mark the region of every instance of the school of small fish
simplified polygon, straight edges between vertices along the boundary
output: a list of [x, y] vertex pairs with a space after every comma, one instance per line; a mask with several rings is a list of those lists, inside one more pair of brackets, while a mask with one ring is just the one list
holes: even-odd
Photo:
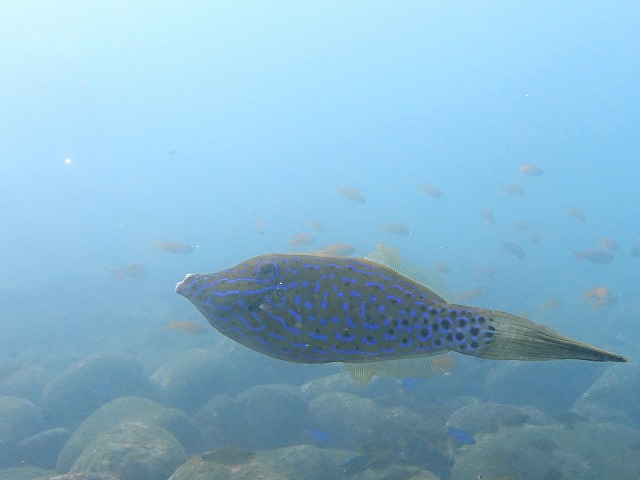
[[[248, 312], [238, 312], [238, 305], [224, 307], [235, 312], [236, 321], [228, 320], [233, 328], [221, 321], [225, 316], [213, 311], [218, 296], [232, 295], [215, 293], [213, 285], [240, 284], [225, 277], [238, 268], [216, 274], [190, 275], [178, 285], [177, 291], [191, 300], [213, 326], [237, 341], [266, 354], [293, 361], [314, 362], [344, 361], [359, 382], [374, 375], [397, 375], [400, 371], [416, 373], [413, 363], [389, 365], [379, 359], [407, 358], [405, 345], [392, 342], [403, 331], [410, 335], [405, 339], [412, 345], [425, 339], [415, 335], [421, 330], [414, 320], [416, 305], [412, 305], [409, 318], [404, 318], [387, 303], [360, 301], [360, 325], [354, 317], [337, 311], [329, 318], [315, 318], [334, 301], [332, 295], [344, 294], [344, 289], [359, 282], [352, 276], [342, 276], [342, 291], [337, 284], [327, 284], [322, 292], [326, 301], [317, 304], [318, 291], [306, 298], [303, 291], [293, 296], [294, 307], [288, 303], [292, 298], [283, 287], [276, 288], [267, 296], [261, 288], [257, 308], [249, 309], [250, 304], [244, 299], [239, 305], [247, 306]], [[411, 277], [393, 268], [403, 263], [393, 261], [389, 272], [382, 273], [378, 270], [386, 267], [385, 261], [376, 264], [382, 257], [377, 253], [363, 259], [345, 260], [356, 253], [356, 247], [348, 242], [320, 243], [326, 246], [315, 248], [313, 253], [288, 257], [288, 253], [263, 256], [247, 262], [266, 262], [280, 272], [284, 268], [287, 278], [291, 276], [290, 262], [303, 262], [308, 273], [327, 270], [325, 268], [348, 269], [342, 262], [350, 262], [350, 273], [369, 266], [372, 275], [387, 279], [399, 275], [401, 279], [393, 287], [379, 281], [378, 286], [388, 290], [403, 284], [403, 292], [418, 295], [419, 290], [407, 290], [407, 282], [413, 282]], [[439, 338], [440, 345], [423, 341], [424, 350], [419, 367], [423, 375], [446, 371], [451, 368], [451, 358], [439, 358], [447, 350], [479, 356], [486, 350], [491, 351], [491, 336], [501, 337], [498, 325], [522, 322], [523, 318], [497, 312], [493, 319], [489, 310], [481, 310], [495, 329], [489, 332], [478, 330], [479, 336], [470, 335], [469, 327], [447, 331], [450, 337]], [[590, 248], [572, 250], [575, 263], [610, 264], [619, 250], [617, 240], [604, 235]], [[446, 332], [447, 319], [455, 323], [442, 296], [427, 288], [423, 302], [430, 307], [437, 303], [439, 313], [434, 323], [429, 323], [429, 339], [436, 338], [435, 331]], [[312, 218], [307, 221], [314, 234], [303, 232], [291, 236], [287, 246], [292, 249], [306, 249], [332, 232], [322, 223]], [[612, 305], [617, 297], [605, 285], [585, 290], [581, 298], [592, 307], [598, 309]], [[143, 280], [147, 274], [147, 268], [139, 261], [113, 271], [118, 280]], [[196, 249], [191, 245], [177, 240], [154, 243], [154, 249], [178, 255], [192, 254]], [[167, 323], [164, 329], [194, 335], [204, 334], [202, 324], [193, 320]], [[515, 234], [533, 244], [538, 243], [540, 236], [526, 221], [520, 220], [512, 224]], [[502, 252], [519, 262], [527, 260], [526, 247], [522, 242], [502, 242]], [[381, 225], [380, 234], [408, 237], [412, 231], [403, 223], [391, 222]], [[487, 293], [487, 286], [479, 285], [461, 292], [455, 297], [458, 302], [476, 301]], [[351, 186], [341, 186], [337, 190], [344, 198], [361, 205], [367, 202], [364, 192]], [[518, 172], [523, 177], [542, 177], [545, 172], [540, 166], [530, 162], [519, 165]], [[526, 195], [526, 187], [517, 183], [507, 183], [496, 187], [499, 193], [517, 196]], [[431, 184], [420, 184], [417, 189], [429, 198], [440, 199], [444, 195], [441, 189]], [[457, 306], [455, 312], [468, 325], [480, 309]], [[563, 300], [554, 297], [538, 304], [541, 311], [557, 310], [563, 306]], [[582, 208], [571, 206], [564, 209], [568, 217], [587, 223], [587, 216]], [[492, 208], [482, 206], [480, 213], [486, 224], [493, 227], [498, 223]], [[487, 265], [475, 268], [475, 275], [494, 279], [499, 272]], [[267, 235], [267, 220], [258, 217], [254, 224], [255, 233], [260, 236]], [[372, 307], [378, 308], [384, 323], [368, 322], [366, 312]], [[437, 273], [446, 274], [451, 270], [448, 262], [440, 261], [433, 264]], [[640, 241], [629, 249], [630, 258], [640, 257]], [[622, 361], [621, 357], [594, 349], [607, 360]], [[313, 281], [316, 289], [322, 289], [328, 272]], [[375, 357], [375, 367], [362, 368], [362, 361]], [[532, 353], [523, 354], [514, 350], [509, 355], [523, 359]], [[357, 298], [363, 294], [359, 289], [353, 289], [347, 294]], [[243, 292], [233, 290], [233, 294], [245, 297], [258, 291]], [[268, 323], [279, 322], [276, 329], [267, 330]], [[203, 292], [209, 292], [206, 305], [202, 305]], [[369, 348], [385, 342], [388, 347], [377, 349]], [[304, 280], [302, 285], [307, 289], [313, 280]], [[519, 341], [516, 334], [509, 334], [516, 345]], [[348, 305], [356, 304], [343, 299], [343, 310]], [[324, 340], [338, 342], [332, 346], [323, 344]], [[583, 352], [592, 348], [578, 343]], [[265, 329], [262, 335], [256, 335], [256, 328]], [[315, 320], [317, 329], [307, 332]], [[502, 353], [490, 358], [508, 358]], [[303, 340], [290, 334], [307, 335]], [[302, 344], [304, 353], [294, 352]], [[273, 352], [274, 345], [284, 352]], [[201, 283], [208, 279], [219, 279], [209, 283]], [[355, 337], [353, 348], [347, 348]], [[397, 324], [408, 320], [409, 325]], [[250, 283], [249, 276], [242, 280]]]

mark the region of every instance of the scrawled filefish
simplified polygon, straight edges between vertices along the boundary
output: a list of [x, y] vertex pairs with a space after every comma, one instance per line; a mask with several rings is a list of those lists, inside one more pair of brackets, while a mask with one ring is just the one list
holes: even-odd
[[483, 358], [529, 360], [572, 359], [624, 362], [625, 358], [563, 336], [548, 328], [523, 318], [503, 312], [447, 303], [440, 285], [434, 284], [434, 271], [404, 262], [393, 248], [381, 246], [364, 259], [302, 254], [271, 254], [255, 257], [225, 271], [209, 274], [190, 274], [176, 286], [176, 292], [189, 299], [213, 326], [226, 336], [258, 352], [283, 360], [302, 363], [344, 362], [359, 383], [366, 383], [372, 376], [392, 372], [389, 362], [405, 359], [421, 359], [425, 370], [443, 370], [436, 360], [443, 354], [451, 351]]

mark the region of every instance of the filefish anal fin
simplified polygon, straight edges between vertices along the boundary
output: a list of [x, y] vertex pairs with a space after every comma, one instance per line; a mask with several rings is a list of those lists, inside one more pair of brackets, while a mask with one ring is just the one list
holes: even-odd
[[366, 386], [374, 376], [380, 376], [396, 378], [418, 378], [425, 379], [438, 374], [443, 374], [447, 375], [452, 369], [455, 363], [452, 352], [438, 355], [403, 359], [387, 360], [365, 363], [345, 363], [344, 365], [354, 380], [359, 386]]

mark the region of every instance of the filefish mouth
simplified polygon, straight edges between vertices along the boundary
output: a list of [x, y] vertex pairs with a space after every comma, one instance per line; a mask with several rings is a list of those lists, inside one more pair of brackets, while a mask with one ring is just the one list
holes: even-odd
[[196, 276], [193, 274], [188, 274], [184, 279], [184, 280], [176, 284], [175, 292], [187, 298], [189, 298], [189, 294], [190, 288], [193, 283], [192, 278]]

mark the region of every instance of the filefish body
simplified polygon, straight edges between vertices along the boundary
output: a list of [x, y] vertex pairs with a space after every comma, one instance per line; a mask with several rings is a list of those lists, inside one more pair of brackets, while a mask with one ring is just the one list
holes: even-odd
[[212, 274], [190, 274], [176, 286], [176, 292], [188, 298], [213, 326], [226, 336], [252, 349], [275, 358], [300, 363], [322, 363], [335, 362], [360, 363], [435, 355], [451, 351], [485, 358], [535, 360], [571, 358], [599, 361], [626, 361], [622, 357], [570, 339], [528, 320], [501, 312], [450, 304], [442, 297], [411, 278], [411, 267], [402, 274], [389, 267], [366, 258], [359, 259], [319, 255], [269, 254], [250, 259], [228, 270]]

